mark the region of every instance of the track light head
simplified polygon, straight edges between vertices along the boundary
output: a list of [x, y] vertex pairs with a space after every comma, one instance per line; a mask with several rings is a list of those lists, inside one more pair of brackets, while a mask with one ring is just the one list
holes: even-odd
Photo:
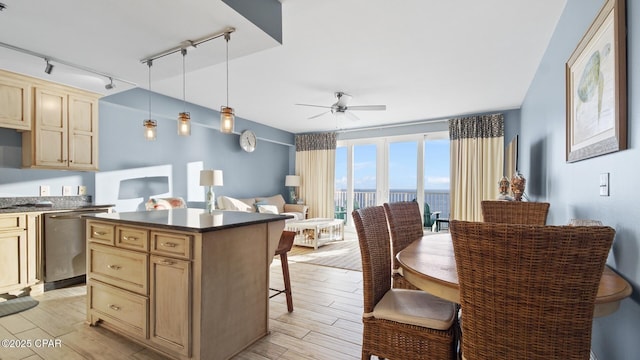
[[8, 7], [3, 3], [0, 3], [0, 11], [2, 11]]
[[45, 70], [44, 70], [46, 74], [51, 74], [52, 71], [54, 67], [54, 65], [49, 62], [49, 59], [45, 59], [46, 63], [46, 65]]
[[111, 90], [116, 87], [114, 83], [113, 84], [113, 79], [110, 77], [109, 76], [110, 83], [105, 85], [105, 89], [107, 90]]

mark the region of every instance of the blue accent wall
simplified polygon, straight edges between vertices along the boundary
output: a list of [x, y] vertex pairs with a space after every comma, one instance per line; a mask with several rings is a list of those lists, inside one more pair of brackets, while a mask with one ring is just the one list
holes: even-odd
[[[638, 187], [640, 150], [637, 145], [640, 138], [640, 67], [640, 8], [640, 0], [627, 0], [627, 27], [628, 149], [614, 153], [573, 163], [565, 162], [565, 64], [604, 3], [604, 0], [569, 0], [561, 17], [521, 108], [521, 129], [519, 141], [520, 169], [527, 179], [527, 192], [533, 200], [550, 202], [549, 224], [565, 224], [573, 218], [597, 219], [616, 230], [617, 234], [607, 263], [630, 282], [634, 289], [632, 296], [622, 301], [620, 309], [612, 315], [594, 319], [592, 349], [599, 360], [626, 360], [637, 359], [640, 352], [640, 287], [640, 211]], [[599, 173], [610, 173], [610, 197], [599, 196]]]
[[[69, 171], [21, 169], [21, 135], [13, 129], [0, 129], [0, 196], [38, 196], [40, 184], [50, 185], [52, 197], [62, 195], [62, 185], [72, 185], [75, 193], [78, 185], [84, 185], [97, 204], [116, 204], [116, 211], [142, 210], [145, 201], [151, 196], [181, 196], [193, 207], [203, 207], [205, 189], [199, 185], [199, 170], [204, 169], [221, 169], [224, 173], [224, 186], [214, 188], [216, 196], [225, 195], [236, 197], [268, 196], [280, 193], [287, 196], [284, 180], [294, 167], [291, 160], [294, 153], [294, 134], [236, 117], [235, 134], [223, 134], [219, 132], [219, 112], [191, 104], [186, 105], [192, 119], [192, 135], [188, 137], [177, 136], [177, 116], [184, 108], [183, 101], [161, 95], [152, 92], [152, 118], [158, 121], [157, 141], [146, 141], [143, 136], [142, 121], [148, 118], [148, 91], [137, 88], [100, 99], [99, 146], [99, 172], [77, 172]], [[255, 152], [247, 153], [239, 147], [239, 133], [247, 129], [254, 131], [259, 139]]]

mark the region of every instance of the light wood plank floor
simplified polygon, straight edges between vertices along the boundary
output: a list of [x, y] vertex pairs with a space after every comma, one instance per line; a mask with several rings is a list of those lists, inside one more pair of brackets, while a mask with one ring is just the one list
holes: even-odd
[[[353, 271], [301, 263], [290, 262], [294, 309], [294, 313], [287, 313], [284, 293], [270, 299], [270, 334], [238, 355], [233, 359], [252, 360], [277, 359], [289, 360], [320, 359], [335, 360], [360, 359], [362, 328], [362, 272]], [[0, 348], [0, 360], [19, 359], [64, 359], [166, 359], [158, 354], [100, 327], [90, 327], [85, 323], [86, 299], [85, 285], [45, 292], [34, 298], [40, 301], [39, 305], [32, 309], [0, 319], [0, 339], [18, 339], [31, 340], [34, 344], [36, 339], [60, 340], [60, 347]], [[271, 287], [283, 289], [281, 268], [278, 260], [274, 260], [271, 269]]]

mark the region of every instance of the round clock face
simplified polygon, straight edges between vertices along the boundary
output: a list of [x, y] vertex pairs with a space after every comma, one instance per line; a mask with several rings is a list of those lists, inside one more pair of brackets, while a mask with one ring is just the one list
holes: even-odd
[[255, 150], [257, 141], [256, 135], [251, 131], [247, 130], [240, 134], [239, 142], [242, 149], [247, 152], [252, 152]]

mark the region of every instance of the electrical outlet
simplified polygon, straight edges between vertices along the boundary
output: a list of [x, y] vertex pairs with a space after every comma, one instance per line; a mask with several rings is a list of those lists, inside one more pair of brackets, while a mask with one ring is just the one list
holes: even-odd
[[84, 186], [80, 185], [79, 187], [78, 185], [78, 195], [86, 195], [86, 186]]
[[70, 196], [71, 194], [71, 186], [63, 186], [62, 191], [62, 195], [65, 196]]
[[41, 185], [40, 188], [40, 196], [50, 196], [50, 189], [49, 185]]

